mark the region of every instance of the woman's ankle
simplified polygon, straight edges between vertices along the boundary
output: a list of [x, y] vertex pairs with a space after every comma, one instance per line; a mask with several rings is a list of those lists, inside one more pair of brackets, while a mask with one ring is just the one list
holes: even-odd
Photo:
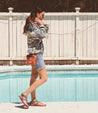
[[27, 98], [28, 97], [25, 93], [21, 93]]
[[32, 101], [38, 100], [36, 98], [32, 98]]

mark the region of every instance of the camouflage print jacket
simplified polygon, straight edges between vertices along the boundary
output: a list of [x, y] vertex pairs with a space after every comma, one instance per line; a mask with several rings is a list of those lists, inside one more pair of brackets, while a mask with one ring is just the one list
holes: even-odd
[[33, 26], [31, 23], [29, 26], [27, 32], [27, 37], [28, 49], [28, 53], [31, 54], [35, 54], [41, 52], [41, 47], [44, 46], [43, 43], [42, 39], [45, 38], [48, 32], [48, 30], [49, 28], [47, 24], [39, 25], [35, 22], [33, 22]]

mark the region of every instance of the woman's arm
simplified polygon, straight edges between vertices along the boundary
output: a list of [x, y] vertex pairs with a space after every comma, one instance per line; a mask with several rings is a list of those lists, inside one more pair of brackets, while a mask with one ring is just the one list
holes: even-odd
[[37, 25], [37, 23], [33, 23], [35, 24], [32, 26], [30, 26], [32, 30], [28, 30], [27, 33], [27, 35], [31, 37], [36, 38], [42, 39], [46, 37], [47, 29], [44, 25]]

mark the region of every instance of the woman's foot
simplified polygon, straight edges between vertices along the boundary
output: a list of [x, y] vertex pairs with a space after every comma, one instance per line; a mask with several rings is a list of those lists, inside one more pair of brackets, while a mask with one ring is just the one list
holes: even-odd
[[27, 97], [22, 93], [23, 94], [19, 95], [19, 97], [22, 102], [26, 108], [30, 108], [29, 107], [27, 100]]
[[47, 105], [43, 103], [38, 101], [39, 100], [35, 99], [31, 101], [30, 104], [32, 106], [45, 106]]

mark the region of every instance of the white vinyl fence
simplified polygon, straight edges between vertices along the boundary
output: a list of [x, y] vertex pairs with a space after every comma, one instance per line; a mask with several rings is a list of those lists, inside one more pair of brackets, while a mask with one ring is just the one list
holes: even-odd
[[[43, 39], [44, 45], [44, 55], [43, 55], [45, 60], [69, 60], [73, 59], [77, 61], [78, 60], [98, 60], [98, 13], [85, 13], [79, 12], [80, 8], [75, 8], [76, 10], [76, 12], [66, 13], [62, 12], [52, 13], [46, 13], [44, 19], [45, 23], [49, 24], [49, 32], [46, 38]], [[11, 12], [14, 10], [11, 7], [7, 9], [9, 9], [9, 13], [3, 13], [5, 12], [0, 13], [0, 60], [10, 60], [10, 65], [14, 64], [13, 63], [13, 60], [26, 60], [27, 48], [27, 38], [24, 34], [23, 36], [23, 29], [27, 15], [28, 17], [30, 13], [23, 13]]]

